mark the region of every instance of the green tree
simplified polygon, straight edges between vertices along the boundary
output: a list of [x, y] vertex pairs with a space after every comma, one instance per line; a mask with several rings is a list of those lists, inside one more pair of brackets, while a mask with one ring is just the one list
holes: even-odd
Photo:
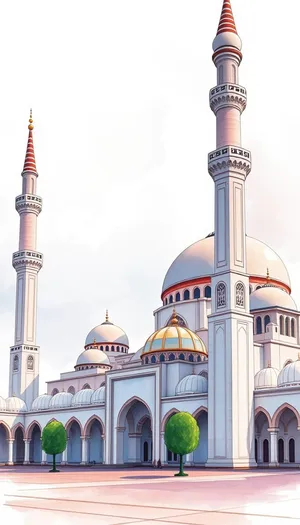
[[52, 421], [47, 424], [43, 430], [42, 435], [42, 449], [48, 454], [53, 455], [53, 468], [49, 472], [59, 472], [56, 468], [56, 455], [61, 453], [65, 450], [67, 442], [67, 436], [66, 431], [62, 423], [56, 421]]
[[180, 471], [174, 476], [187, 476], [183, 470], [183, 456], [190, 453], [196, 449], [199, 443], [200, 431], [197, 422], [193, 416], [186, 412], [179, 412], [172, 416], [167, 422], [164, 435], [165, 444], [168, 450], [180, 456]]

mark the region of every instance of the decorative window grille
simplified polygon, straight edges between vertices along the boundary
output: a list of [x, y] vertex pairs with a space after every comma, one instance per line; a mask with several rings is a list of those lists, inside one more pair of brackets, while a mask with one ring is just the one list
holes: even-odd
[[241, 283], [237, 283], [236, 286], [236, 306], [243, 307], [244, 307], [245, 299], [245, 289], [243, 284]]
[[221, 308], [226, 306], [226, 285], [223, 283], [219, 283], [217, 286], [217, 308]]
[[27, 361], [27, 369], [29, 370], [33, 370], [34, 366], [34, 360], [33, 356], [29, 355], [31, 356], [28, 356]]

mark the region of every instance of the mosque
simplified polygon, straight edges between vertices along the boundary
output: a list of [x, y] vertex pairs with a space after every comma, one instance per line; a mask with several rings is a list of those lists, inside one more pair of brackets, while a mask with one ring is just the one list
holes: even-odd
[[138, 351], [132, 353], [126, 332], [111, 321], [107, 313], [104, 321], [89, 332], [73, 370], [47, 383], [47, 393], [39, 396], [39, 371], [40, 349], [36, 342], [37, 287], [39, 272], [43, 265], [43, 256], [36, 248], [37, 219], [42, 209], [42, 199], [37, 194], [37, 171], [34, 151], [32, 114], [29, 121], [29, 135], [22, 177], [22, 193], [15, 199], [15, 207], [20, 216], [19, 249], [13, 254], [12, 263], [17, 275], [14, 345], [10, 348], [9, 397], [0, 399], [0, 464], [47, 464], [51, 459], [41, 450], [41, 433], [48, 422], [55, 419], [64, 424], [68, 437], [67, 448], [57, 460], [62, 464], [155, 464], [159, 459], [163, 465], [176, 463], [178, 459], [164, 445], [164, 430], [168, 419], [177, 411], [187, 411], [195, 417], [200, 428], [200, 441], [197, 449], [185, 457], [186, 465], [217, 467], [300, 466], [300, 315], [291, 294], [289, 274], [282, 260], [269, 246], [247, 234], [245, 227], [245, 182], [251, 171], [251, 153], [241, 145], [241, 116], [247, 105], [247, 91], [239, 83], [239, 68], [242, 58], [242, 44], [237, 32], [230, 0], [223, 0], [221, 16], [213, 47], [213, 61], [217, 70], [217, 85], [209, 91], [210, 106], [216, 117], [216, 149], [208, 154], [208, 170], [215, 187], [215, 217], [214, 232], [185, 249], [172, 263], [163, 282], [160, 306], [154, 311], [155, 331]]

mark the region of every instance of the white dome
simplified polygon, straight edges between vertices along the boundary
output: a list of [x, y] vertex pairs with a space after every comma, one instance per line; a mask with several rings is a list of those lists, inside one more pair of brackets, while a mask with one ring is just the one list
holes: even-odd
[[279, 288], [271, 286], [264, 286], [259, 289], [254, 291], [250, 296], [250, 310], [254, 310], [266, 308], [271, 308], [276, 306], [292, 310], [297, 310], [297, 307], [292, 297], [286, 292]]
[[31, 411], [45, 410], [49, 408], [51, 400], [52, 400], [52, 396], [47, 394], [44, 394], [39, 396], [32, 402]]
[[123, 345], [129, 347], [129, 343], [128, 338], [126, 334], [120, 327], [115, 325], [108, 320], [103, 323], [97, 326], [90, 331], [86, 338], [85, 342], [85, 346], [93, 343], [93, 342], [101, 344], [110, 343], [110, 344]]
[[241, 51], [242, 47], [242, 43], [240, 38], [236, 33], [230, 32], [225, 32], [224, 30], [224, 32], [217, 34], [213, 42], [213, 50], [215, 51], [221, 48], [222, 47], [234, 47]]
[[280, 372], [278, 378], [278, 386], [283, 387], [293, 385], [300, 385], [300, 359], [297, 360], [285, 366]]
[[189, 375], [185, 377], [177, 384], [175, 392], [176, 395], [193, 394], [199, 393], [199, 394], [208, 392], [208, 382], [206, 378], [202, 376], [198, 375]]
[[0, 412], [3, 411], [7, 410], [6, 409], [6, 403], [5, 399], [0, 396]]
[[91, 402], [92, 404], [96, 404], [105, 402], [105, 386], [102, 386], [95, 390], [91, 398]]
[[50, 408], [60, 408], [67, 407], [71, 406], [72, 402], [73, 394], [66, 392], [59, 392], [53, 396], [51, 401], [50, 404]]
[[76, 366], [83, 365], [109, 365], [110, 363], [108, 356], [104, 352], [97, 349], [89, 349], [84, 351], [83, 351], [79, 356], [76, 363]]
[[91, 403], [91, 399], [94, 392], [94, 390], [92, 389], [85, 389], [78, 391], [73, 397], [72, 402], [72, 406], [87, 405]]
[[272, 367], [268, 367], [259, 371], [255, 376], [254, 381], [255, 389], [260, 389], [264, 388], [277, 387], [278, 376], [280, 371]]
[[27, 407], [24, 401], [18, 397], [12, 396], [13, 397], [8, 397], [6, 400], [6, 409], [7, 411], [20, 412], [25, 412], [27, 411]]
[[[212, 276], [214, 269], [214, 234], [204, 239], [198, 241], [184, 250], [174, 261], [171, 265], [165, 277], [162, 292], [177, 284], [207, 276]], [[286, 268], [282, 260], [272, 249], [262, 242], [246, 235], [247, 265], [247, 272], [252, 277], [261, 277], [265, 279], [268, 267], [271, 279], [284, 283], [290, 288], [290, 279]]]

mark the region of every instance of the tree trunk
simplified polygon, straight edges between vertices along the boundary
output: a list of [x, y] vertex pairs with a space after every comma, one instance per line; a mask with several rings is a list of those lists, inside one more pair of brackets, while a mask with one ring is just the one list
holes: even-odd
[[179, 473], [175, 474], [175, 476], [188, 476], [188, 474], [184, 473], [183, 468], [183, 455], [180, 455], [180, 468]]
[[57, 455], [53, 454], [53, 472], [56, 472], [56, 456]]

